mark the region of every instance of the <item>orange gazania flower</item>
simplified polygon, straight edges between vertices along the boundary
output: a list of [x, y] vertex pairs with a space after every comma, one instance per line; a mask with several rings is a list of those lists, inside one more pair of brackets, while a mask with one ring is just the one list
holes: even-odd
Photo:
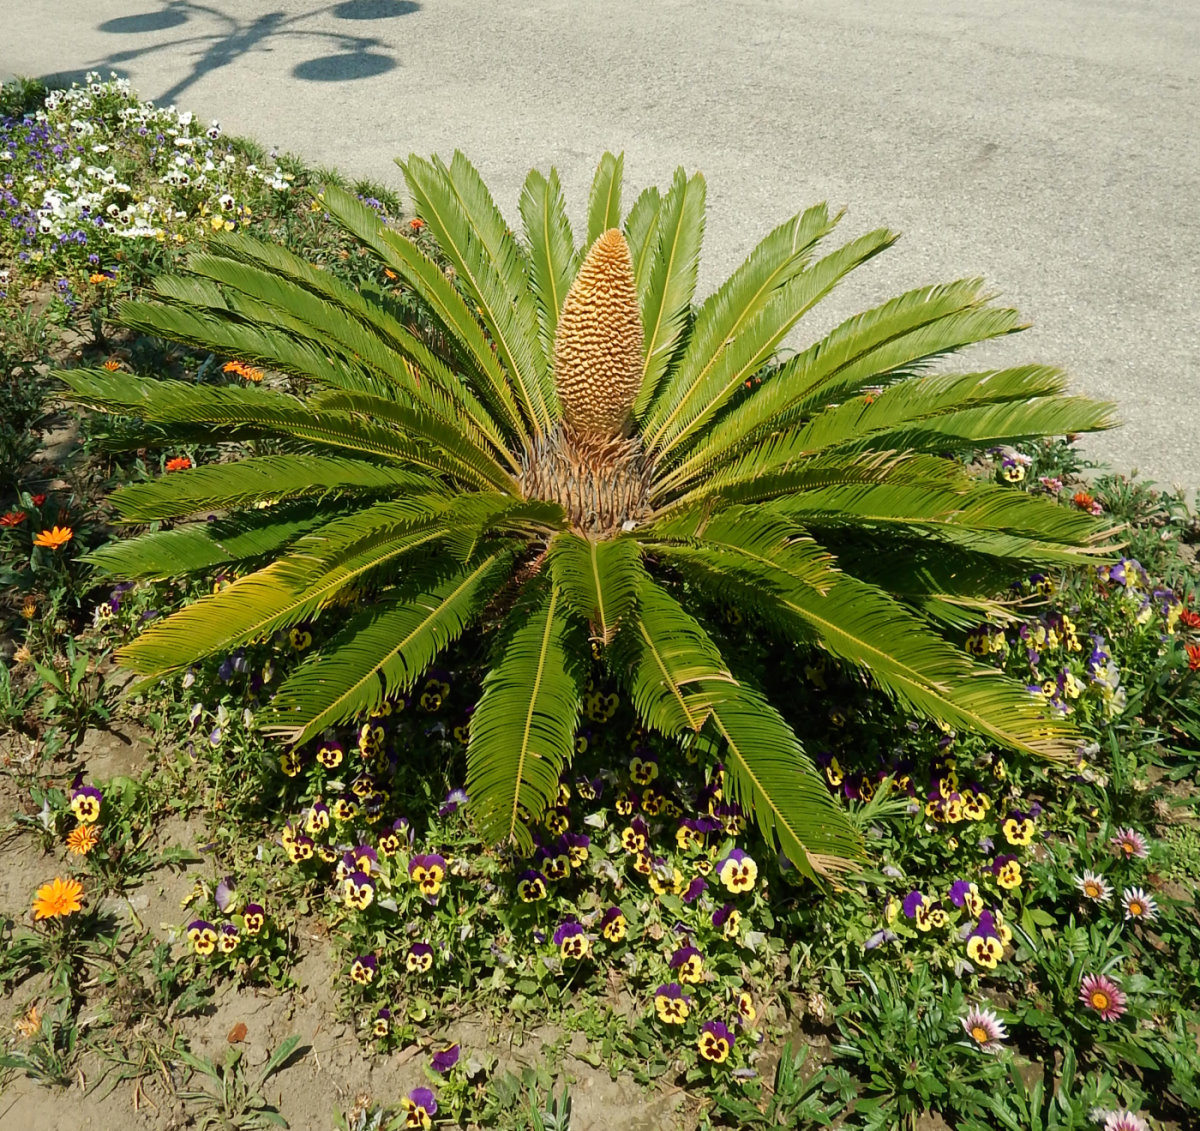
[[396, 273], [389, 269], [385, 268], [384, 271], [385, 277], [393, 281], [397, 279], [398, 277]]
[[1200, 628], [1200, 614], [1188, 609], [1181, 610], [1179, 618], [1179, 623], [1189, 629], [1195, 629]]
[[20, 1018], [14, 1022], [14, 1027], [20, 1036], [28, 1039], [37, 1035], [41, 1028], [41, 1013], [37, 1001], [31, 1003], [26, 1013]]
[[83, 886], [73, 878], [64, 879], [57, 877], [52, 881], [44, 885], [37, 890], [33, 904], [33, 908], [35, 920], [68, 916], [82, 909]]
[[103, 363], [103, 368], [109, 371], [117, 371], [121, 369], [121, 362], [114, 358], [110, 358]]
[[1189, 670], [1194, 671], [1200, 671], [1200, 645], [1192, 644], [1186, 646], [1186, 652], [1188, 659]]
[[33, 539], [33, 545], [35, 546], [58, 550], [71, 540], [73, 536], [73, 530], [69, 527], [60, 527], [56, 525], [50, 530], [44, 530]]
[[94, 284], [107, 284], [116, 281], [110, 276], [103, 273], [92, 273], [89, 277], [89, 283]]
[[426, 226], [425, 221], [419, 218], [413, 218], [410, 222], [410, 227], [414, 232], [419, 231], [425, 226]]
[[1074, 494], [1072, 501], [1079, 508], [1085, 510], [1089, 510], [1094, 506], [1095, 500], [1093, 496], [1086, 492], [1080, 491]]
[[223, 371], [227, 373], [234, 373], [246, 380], [256, 383], [261, 382], [264, 375], [262, 370], [239, 361], [229, 361], [223, 367]]
[[66, 841], [68, 851], [74, 855], [85, 856], [97, 846], [99, 839], [99, 825], [80, 825], [69, 834]]
[[23, 511], [9, 511], [0, 516], [0, 527], [14, 527], [25, 521], [27, 514]]
[[170, 472], [188, 469], [192, 467], [192, 463], [189, 457], [184, 456], [182, 457], [175, 457], [168, 460], [165, 466], [166, 471]]

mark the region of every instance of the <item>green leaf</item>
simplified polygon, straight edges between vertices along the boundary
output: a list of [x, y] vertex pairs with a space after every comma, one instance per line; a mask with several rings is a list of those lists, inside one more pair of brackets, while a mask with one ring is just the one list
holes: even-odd
[[594, 625], [594, 639], [605, 645], [610, 643], [620, 622], [632, 609], [642, 577], [638, 544], [633, 538], [627, 537], [598, 541], [567, 531], [557, 536], [549, 548], [548, 563], [553, 577], [564, 598], [580, 617]]
[[[658, 227], [661, 214], [662, 198], [658, 188], [651, 186], [642, 191], [626, 218], [624, 230], [631, 253], [637, 291], [641, 308], [645, 309], [647, 291], [650, 285], [651, 273], [658, 252]], [[643, 405], [636, 409], [639, 414]]]
[[402, 591], [356, 617], [287, 679], [271, 704], [262, 729], [299, 745], [343, 720], [377, 710], [384, 699], [408, 689], [449, 643], [458, 638], [510, 575], [511, 552], [501, 549], [454, 573], [432, 587]]
[[606, 231], [620, 227], [621, 199], [624, 154], [616, 155], [606, 152], [601, 159], [594, 177], [589, 199], [587, 237], [585, 251]]
[[552, 168], [548, 179], [536, 170], [531, 170], [525, 182], [520, 199], [520, 208], [529, 255], [530, 286], [537, 300], [541, 343], [545, 357], [552, 359], [558, 319], [576, 270], [576, 251], [557, 172]]
[[519, 605], [510, 615], [502, 653], [484, 680], [483, 694], [471, 718], [468, 758], [467, 792], [482, 835], [489, 841], [514, 841], [521, 849], [529, 850], [533, 843], [524, 821], [536, 819], [556, 795], [559, 775], [573, 753], [584, 678], [580, 658], [586, 647], [571, 640], [572, 632], [567, 606], [556, 586], [542, 585], [532, 602]]

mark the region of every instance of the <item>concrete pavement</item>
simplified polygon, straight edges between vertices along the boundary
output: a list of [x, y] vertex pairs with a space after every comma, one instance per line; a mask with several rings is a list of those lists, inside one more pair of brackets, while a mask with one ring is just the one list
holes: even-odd
[[906, 238], [842, 287], [796, 341], [809, 339], [835, 321], [910, 286], [981, 273], [1035, 325], [1031, 331], [974, 353], [974, 365], [1046, 360], [1068, 368], [1078, 391], [1118, 401], [1125, 427], [1088, 441], [1087, 451], [1167, 484], [1200, 485], [1200, 74], [1200, 7], [1195, 0], [349, 0], [335, 3], [269, 0], [0, 0], [0, 76], [118, 70], [145, 96], [185, 106], [225, 127], [346, 171], [400, 185], [395, 154], [465, 151], [480, 168], [514, 224], [519, 187], [529, 166], [558, 166], [575, 222], [581, 224], [594, 162], [605, 148], [625, 150], [627, 201], [646, 183], [665, 183], [677, 163], [706, 173], [709, 207], [700, 291], [707, 294], [775, 223], [817, 199], [850, 206], [845, 235], [886, 223]]

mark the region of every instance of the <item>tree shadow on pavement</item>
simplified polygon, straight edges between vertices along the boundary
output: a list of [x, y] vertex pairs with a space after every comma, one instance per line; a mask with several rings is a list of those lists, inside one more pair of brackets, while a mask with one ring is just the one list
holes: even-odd
[[123, 37], [183, 29], [181, 36], [117, 50], [91, 64], [86, 70], [123, 71], [132, 63], [160, 52], [192, 61], [186, 73], [167, 89], [156, 95], [155, 102], [171, 104], [204, 75], [232, 64], [253, 52], [271, 52], [277, 43], [307, 41], [329, 53], [306, 59], [292, 66], [291, 76], [304, 81], [337, 82], [372, 77], [389, 71], [399, 65], [384, 40], [313, 26], [313, 18], [327, 15], [338, 20], [356, 21], [389, 19], [421, 10], [416, 0], [343, 0], [294, 15], [278, 11], [244, 19], [195, 0], [165, 0], [160, 7], [142, 13], [114, 18], [99, 24], [98, 30]]

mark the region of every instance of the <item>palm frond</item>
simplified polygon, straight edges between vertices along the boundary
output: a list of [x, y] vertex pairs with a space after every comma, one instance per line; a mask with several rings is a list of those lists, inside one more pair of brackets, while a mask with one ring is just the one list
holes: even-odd
[[375, 212], [341, 189], [329, 187], [323, 195], [324, 204], [333, 218], [349, 232], [373, 250], [383, 263], [398, 274], [420, 297], [438, 326], [459, 350], [459, 361], [464, 365], [475, 392], [486, 405], [505, 432], [523, 440], [527, 438], [527, 431], [504, 370], [474, 314], [435, 261], [427, 256], [411, 241], [384, 226]]
[[510, 614], [502, 652], [484, 679], [483, 693], [471, 719], [468, 752], [467, 790], [480, 831], [488, 841], [513, 841], [527, 852], [533, 844], [525, 822], [536, 819], [557, 794], [559, 776], [573, 753], [584, 677], [579, 658], [587, 649], [570, 640], [573, 631], [567, 603], [555, 585], [541, 585], [535, 599], [521, 604]]
[[519, 205], [529, 257], [530, 285], [538, 304], [540, 338], [544, 356], [552, 358], [558, 320], [563, 304], [576, 270], [576, 251], [557, 172], [553, 167], [548, 178], [535, 169], [530, 172], [523, 187]]
[[651, 186], [640, 193], [625, 221], [624, 232], [630, 249], [639, 301], [642, 309], [646, 307], [646, 293], [650, 285], [651, 275], [656, 258], [659, 244], [658, 235], [662, 204], [661, 193], [657, 187]]
[[131, 538], [112, 541], [83, 557], [102, 574], [113, 578], [156, 579], [194, 574], [256, 560], [281, 551], [300, 536], [337, 517], [338, 510], [310, 502], [276, 507], [249, 515], [193, 523], [165, 531], [153, 531]]
[[625, 536], [600, 542], [566, 530], [555, 538], [549, 547], [548, 564], [553, 578], [563, 597], [579, 616], [594, 626], [593, 638], [605, 645], [609, 644], [620, 623], [633, 607], [643, 575], [637, 539]]
[[282, 685], [262, 723], [264, 730], [300, 745], [340, 721], [377, 710], [384, 699], [407, 690], [445, 647], [460, 636], [509, 576], [510, 554], [499, 549], [479, 561], [461, 569], [435, 585], [399, 592], [351, 620], [321, 651], [304, 662]]
[[380, 493], [430, 493], [439, 487], [433, 479], [402, 469], [355, 460], [307, 455], [275, 455], [246, 458], [232, 463], [213, 464], [170, 473], [157, 480], [123, 486], [110, 496], [110, 501], [125, 520], [139, 522], [185, 516], [203, 511], [222, 510], [307, 496], [322, 499], [341, 495]]
[[557, 406], [550, 383], [546, 357], [539, 346], [536, 307], [525, 281], [523, 264], [516, 243], [473, 167], [456, 151], [449, 169], [441, 161], [428, 162], [414, 155], [400, 164], [420, 216], [425, 220], [479, 310], [479, 315], [490, 333], [512, 389], [530, 427], [537, 433], [549, 431]]
[[606, 152], [602, 157], [594, 177], [589, 198], [587, 236], [584, 252], [605, 232], [620, 225], [623, 167], [624, 155]]
[[699, 256], [704, 227], [705, 181], [699, 173], [688, 179], [683, 169], [678, 168], [672, 186], [662, 203], [658, 218], [658, 245], [642, 307], [645, 338], [643, 378], [636, 403], [649, 404], [684, 331], [696, 284]]

